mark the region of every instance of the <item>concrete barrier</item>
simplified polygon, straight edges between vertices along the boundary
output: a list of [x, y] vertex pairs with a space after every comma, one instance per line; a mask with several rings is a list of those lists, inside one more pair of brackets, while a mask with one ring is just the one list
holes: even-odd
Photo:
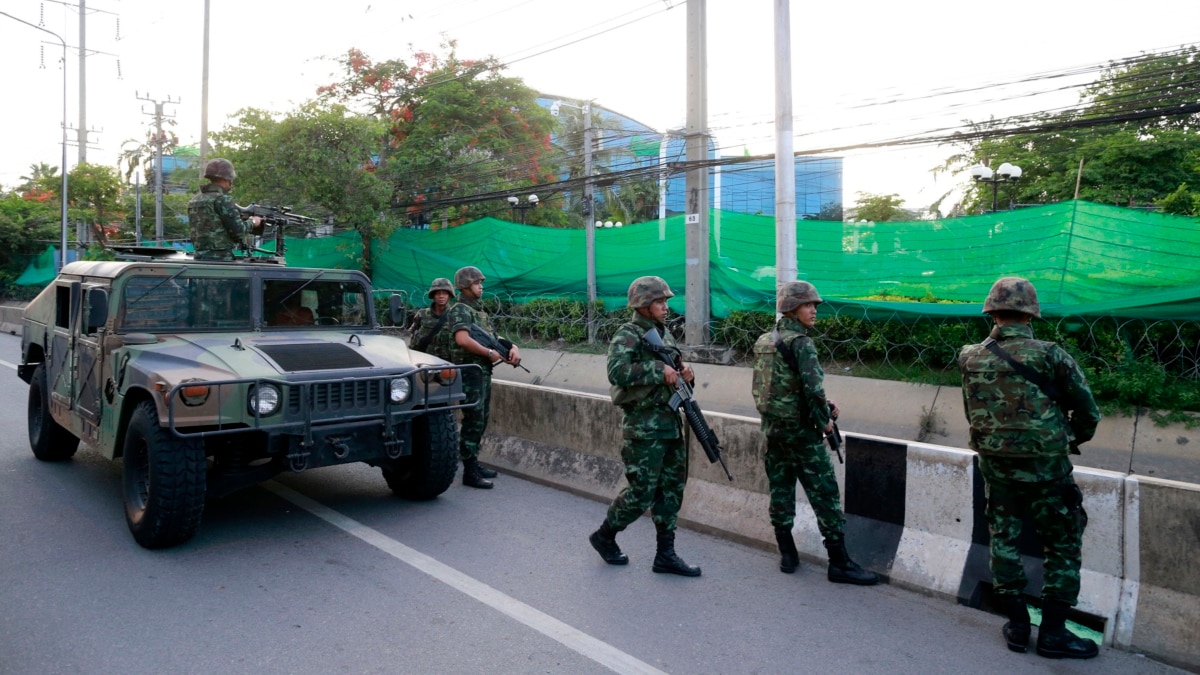
[[[1186, 667], [1200, 667], [1200, 568], [1200, 486], [1139, 477], [1098, 469], [1076, 468], [1076, 479], [1083, 491], [1090, 522], [1083, 541], [1082, 587], [1075, 618], [1102, 630], [1105, 643], [1146, 653]], [[983, 483], [973, 451], [848, 432], [844, 465], [835, 464], [847, 518], [847, 545], [854, 558], [895, 584], [976, 607], [986, 606], [991, 582]], [[490, 426], [480, 458], [504, 470], [602, 501], [611, 500], [625, 484], [620, 456], [620, 412], [606, 396], [496, 380]], [[776, 544], [768, 519], [768, 488], [763, 466], [764, 440], [756, 417], [706, 412], [706, 417], [723, 444], [733, 483], [694, 444], [690, 451], [689, 478], [680, 518], [684, 525], [772, 550]], [[794, 533], [802, 558], [823, 565], [826, 559], [816, 520], [800, 489]], [[1020, 542], [1033, 595], [1040, 588], [1042, 551], [1035, 535]]]

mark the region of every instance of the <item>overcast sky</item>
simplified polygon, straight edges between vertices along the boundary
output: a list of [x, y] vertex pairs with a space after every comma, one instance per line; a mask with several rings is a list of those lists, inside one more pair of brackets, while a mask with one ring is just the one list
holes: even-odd
[[[879, 140], [977, 120], [1068, 105], [1077, 100], [1077, 90], [1038, 94], [1080, 81], [1067, 78], [1001, 87], [995, 85], [1037, 74], [1065, 71], [1200, 41], [1200, 2], [1189, 0], [1115, 2], [922, 0], [908, 3], [845, 1], [791, 4], [796, 150]], [[551, 0], [350, 0], [323, 4], [258, 0], [211, 0], [209, 130], [218, 130], [244, 105], [283, 112], [314, 96], [317, 86], [336, 80], [333, 58], [356, 46], [376, 60], [408, 57], [410, 48], [437, 52], [443, 35], [457, 40], [463, 59], [493, 55], [511, 65], [507, 72], [544, 93], [590, 100], [660, 130], [681, 126], [685, 119], [687, 6], [679, 0], [610, 0], [580, 3]], [[179, 101], [165, 106], [182, 144], [197, 144], [200, 135], [203, 0], [87, 0], [87, 126], [97, 130], [87, 160], [115, 166], [123, 141], [144, 138], [154, 106], [136, 97]], [[725, 154], [774, 152], [773, 4], [772, 0], [708, 0], [709, 124]], [[0, 153], [0, 184], [10, 188], [37, 162], [61, 164], [62, 45], [52, 36], [0, 15], [0, 51], [6, 70]], [[844, 193], [848, 205], [857, 191], [900, 194], [910, 207], [926, 206], [953, 185], [944, 179], [936, 183], [928, 171], [952, 151], [949, 147], [845, 153]], [[67, 41], [67, 125], [76, 128], [79, 118], [79, 19], [77, 5], [47, 0], [1, 0], [0, 10], [55, 32]], [[68, 150], [68, 166], [76, 164], [78, 149]]]

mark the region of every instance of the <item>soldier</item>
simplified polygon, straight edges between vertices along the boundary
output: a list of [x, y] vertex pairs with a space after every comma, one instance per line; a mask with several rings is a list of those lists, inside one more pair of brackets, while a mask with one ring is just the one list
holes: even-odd
[[481, 439], [487, 427], [491, 394], [491, 372], [495, 363], [499, 360], [514, 366], [520, 363], [519, 349], [513, 344], [506, 354], [501, 354], [478, 343], [470, 334], [471, 327], [476, 326], [488, 333], [494, 334], [488, 316], [480, 306], [485, 277], [479, 269], [473, 266], [460, 268], [454, 275], [454, 285], [460, 292], [459, 301], [450, 308], [449, 322], [455, 346], [451, 349], [452, 361], [457, 364], [477, 364], [480, 369], [464, 369], [463, 374], [463, 389], [469, 400], [479, 399], [479, 406], [463, 409], [462, 424], [460, 435], [460, 457], [464, 464], [463, 485], [483, 489], [492, 489], [493, 483], [488, 478], [496, 477], [496, 472], [479, 464], [478, 459]]
[[412, 345], [414, 349], [428, 353], [448, 361], [452, 360], [451, 346], [454, 341], [452, 332], [447, 325], [450, 314], [450, 301], [454, 290], [450, 280], [446, 278], [438, 278], [433, 280], [427, 294], [431, 301], [430, 306], [419, 310], [415, 313], [409, 327], [412, 339]]
[[823, 386], [823, 373], [812, 338], [806, 332], [814, 326], [818, 305], [823, 302], [814, 286], [805, 280], [784, 283], [777, 291], [777, 311], [782, 315], [773, 330], [761, 336], [754, 345], [755, 361], [752, 393], [761, 417], [761, 428], [768, 441], [764, 461], [770, 489], [769, 515], [781, 554], [780, 571], [793, 574], [799, 564], [799, 555], [792, 534], [795, 512], [797, 479], [801, 483], [814, 514], [828, 554], [827, 578], [830, 582], [873, 586], [878, 580], [877, 575], [861, 567], [848, 556], [844, 535], [845, 525], [835, 473], [823, 439], [833, 429], [833, 419], [839, 411], [835, 403], [827, 399]]
[[1101, 416], [1083, 373], [1070, 355], [1055, 343], [1034, 340], [1030, 321], [1041, 316], [1035, 288], [1027, 279], [1006, 276], [994, 283], [982, 309], [996, 324], [983, 344], [963, 346], [959, 356], [965, 413], [970, 426], [970, 447], [978, 453], [980, 471], [984, 479], [991, 544], [990, 564], [995, 595], [1010, 619], [1001, 629], [1011, 651], [1026, 652], [1032, 627], [1024, 593], [1027, 581], [1017, 543], [1024, 517], [1031, 518], [1044, 547], [1042, 618], [1036, 653], [1047, 658], [1091, 658], [1099, 654], [1095, 641], [1079, 638], [1065, 628], [1067, 613], [1076, 604], [1080, 587], [1081, 543], [1088, 516], [1082, 506], [1082, 495], [1073, 478], [1069, 453], [1078, 453], [1077, 446], [1093, 437]]
[[689, 565], [676, 554], [674, 547], [676, 522], [687, 478], [688, 456], [678, 413], [668, 405], [678, 377], [692, 383], [694, 377], [691, 368], [685, 365], [678, 371], [659, 360], [643, 337], [648, 330], [656, 328], [667, 348], [673, 351], [677, 361], [679, 354], [674, 339], [666, 329], [667, 301], [673, 294], [665, 280], [653, 275], [636, 278], [628, 290], [628, 306], [634, 310], [631, 321], [620, 326], [609, 344], [607, 369], [613, 400], [623, 411], [623, 439], [622, 456], [628, 485], [610, 505], [605, 519], [588, 540], [604, 561], [613, 565], [626, 565], [628, 560], [615, 541], [616, 534], [635, 521], [649, 508], [657, 533], [657, 549], [652, 568], [655, 573], [669, 573], [692, 577], [701, 575], [701, 568]]
[[199, 193], [188, 202], [188, 215], [195, 260], [233, 260], [233, 250], [241, 244], [252, 245], [252, 236], [262, 233], [261, 218], [255, 216], [248, 220], [241, 215], [229, 193], [237, 173], [229, 160], [217, 158], [210, 161], [205, 165], [205, 176], [210, 182], [202, 187]]

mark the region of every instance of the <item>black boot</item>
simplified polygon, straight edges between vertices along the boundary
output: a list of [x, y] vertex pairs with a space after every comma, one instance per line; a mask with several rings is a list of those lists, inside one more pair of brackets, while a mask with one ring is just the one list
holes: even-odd
[[1042, 622], [1039, 631], [1036, 651], [1040, 656], [1051, 658], [1089, 659], [1098, 655], [1098, 646], [1094, 641], [1076, 636], [1064, 626], [1069, 609], [1067, 604], [1059, 602], [1046, 602], [1043, 608]]
[[482, 489], [491, 489], [495, 485], [490, 481], [485, 479], [481, 474], [479, 465], [476, 459], [463, 460], [464, 469], [462, 483], [466, 486]]
[[1008, 648], [1013, 652], [1026, 653], [1031, 633], [1031, 625], [1027, 602], [1023, 596], [1006, 596], [999, 596], [1002, 601], [1001, 605], [1010, 620], [1005, 623], [1002, 629], [1002, 633], [1006, 640]]
[[651, 569], [656, 573], [668, 573], [691, 577], [701, 576], [701, 568], [697, 566], [690, 566], [676, 554], [674, 548], [675, 532], [659, 529], [657, 533], [657, 552]]
[[482, 464], [478, 464], [478, 472], [481, 477], [489, 479], [498, 477], [498, 473]]
[[827, 577], [830, 582], [839, 583], [845, 583], [857, 585], [875, 585], [879, 580], [875, 573], [865, 570], [848, 557], [844, 541], [840, 540], [833, 541], [825, 540], [825, 545], [829, 558]]
[[781, 555], [779, 567], [781, 572], [791, 574], [796, 570], [799, 564], [799, 558], [797, 550], [790, 527], [784, 526], [775, 527], [775, 533]]
[[605, 520], [597, 531], [590, 535], [589, 540], [592, 546], [606, 563], [613, 565], [624, 565], [628, 563], [628, 559], [615, 542], [616, 531]]

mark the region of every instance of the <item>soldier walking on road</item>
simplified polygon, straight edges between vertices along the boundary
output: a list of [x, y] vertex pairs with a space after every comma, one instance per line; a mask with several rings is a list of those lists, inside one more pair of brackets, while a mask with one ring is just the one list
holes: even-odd
[[831, 431], [839, 408], [825, 396], [823, 374], [812, 338], [806, 333], [814, 326], [818, 305], [823, 302], [814, 286], [805, 280], [784, 283], [777, 292], [777, 310], [782, 316], [773, 330], [761, 336], [754, 345], [756, 360], [753, 375], [753, 395], [767, 442], [764, 459], [770, 490], [769, 514], [781, 555], [780, 571], [792, 574], [800, 563], [792, 532], [795, 514], [797, 479], [801, 484], [815, 515], [829, 558], [827, 577], [830, 582], [869, 585], [877, 583], [877, 575], [860, 567], [848, 556], [844, 535], [845, 525], [835, 473], [824, 442], [824, 434]]
[[1027, 279], [1006, 276], [994, 283], [982, 309], [994, 319], [995, 326], [983, 344], [963, 346], [959, 356], [965, 413], [970, 426], [970, 447], [979, 454], [979, 468], [984, 479], [991, 544], [990, 564], [995, 594], [1010, 619], [1001, 630], [1011, 651], [1026, 652], [1032, 630], [1024, 592], [1027, 581], [1017, 543], [1024, 517], [1031, 518], [1044, 547], [1042, 617], [1036, 653], [1047, 658], [1092, 658], [1099, 653], [1095, 641], [1077, 637], [1064, 626], [1069, 611], [1077, 602], [1080, 586], [1081, 547], [1087, 516], [1068, 455], [1094, 436], [1101, 415], [1082, 371], [1072, 357], [1057, 344], [1033, 339], [1030, 321], [1041, 316], [1035, 288]]
[[217, 158], [210, 161], [205, 165], [205, 177], [211, 182], [201, 187], [200, 193], [189, 200], [188, 215], [195, 260], [220, 260], [233, 261], [233, 250], [243, 244], [249, 246], [251, 237], [255, 234], [261, 234], [261, 219], [257, 216], [247, 219], [242, 216], [229, 193], [236, 178], [236, 172], [230, 160]]
[[686, 364], [679, 372], [658, 358], [643, 337], [649, 329], [657, 330], [667, 348], [679, 355], [675, 341], [664, 325], [668, 311], [667, 300], [674, 295], [665, 281], [659, 277], [645, 276], [635, 280], [628, 289], [628, 306], [634, 310], [632, 320], [618, 328], [609, 345], [607, 369], [613, 400], [623, 411], [623, 439], [622, 456], [628, 485], [612, 503], [600, 528], [590, 535], [589, 541], [605, 562], [615, 565], [627, 565], [628, 559], [615, 542], [615, 536], [649, 509], [657, 532], [657, 552], [651, 569], [657, 573], [669, 573], [692, 577], [701, 575], [701, 568], [689, 565], [676, 554], [674, 547], [676, 523], [687, 477], [688, 455], [678, 412], [669, 405], [677, 377], [691, 383], [695, 376]]
[[485, 277], [479, 269], [473, 266], [466, 266], [455, 272], [454, 285], [460, 292], [459, 300], [450, 310], [449, 320], [455, 343], [451, 351], [453, 363], [479, 365], [478, 369], [466, 369], [462, 371], [464, 392], [469, 400], [479, 400], [479, 405], [463, 409], [462, 425], [460, 433], [460, 457], [464, 465], [463, 485], [490, 490], [494, 484], [488, 478], [496, 477], [496, 472], [479, 464], [478, 459], [481, 440], [488, 423], [491, 394], [491, 372], [497, 360], [516, 366], [520, 361], [519, 349], [513, 344], [507, 354], [501, 354], [478, 343], [470, 334], [473, 325], [490, 334], [494, 334], [489, 318], [480, 305]]
[[450, 301], [454, 290], [450, 280], [446, 278], [438, 278], [433, 280], [427, 295], [431, 301], [430, 306], [417, 311], [410, 323], [411, 344], [414, 349], [431, 354], [448, 361], [452, 361], [452, 347], [455, 339], [448, 323], [450, 316]]

